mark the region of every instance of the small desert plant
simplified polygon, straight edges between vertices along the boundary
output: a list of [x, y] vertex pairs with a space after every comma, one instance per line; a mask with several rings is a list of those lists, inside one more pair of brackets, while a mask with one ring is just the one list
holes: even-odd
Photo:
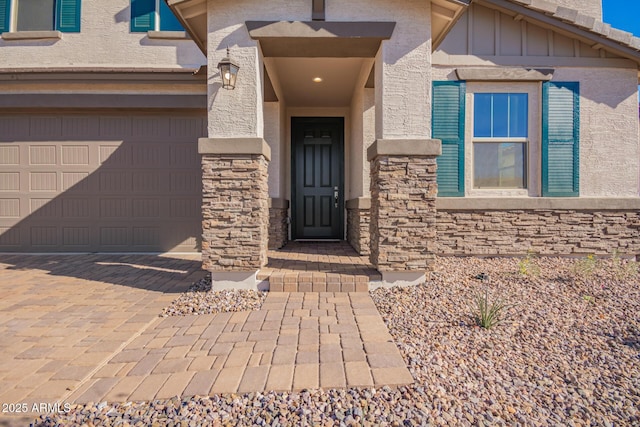
[[623, 281], [635, 277], [638, 273], [638, 263], [633, 260], [628, 260], [626, 261], [621, 258], [618, 251], [616, 249], [612, 255], [611, 261], [612, 271], [615, 277], [619, 281]]
[[583, 302], [584, 300], [587, 305], [590, 304], [595, 304], [595, 297], [594, 297], [590, 295], [584, 295], [583, 298]]
[[512, 307], [512, 304], [508, 304], [502, 297], [498, 297], [491, 301], [490, 300], [488, 288], [482, 293], [476, 294], [475, 299], [476, 306], [475, 319], [477, 325], [486, 329], [490, 329], [504, 321], [507, 314], [506, 312]]
[[597, 260], [593, 254], [589, 254], [584, 258], [579, 259], [574, 266], [574, 273], [579, 276], [585, 279], [591, 277], [595, 272], [597, 268]]
[[520, 275], [527, 276], [536, 277], [540, 275], [540, 267], [535, 263], [536, 253], [530, 250], [527, 253], [526, 257], [521, 259], [518, 264], [518, 271]]

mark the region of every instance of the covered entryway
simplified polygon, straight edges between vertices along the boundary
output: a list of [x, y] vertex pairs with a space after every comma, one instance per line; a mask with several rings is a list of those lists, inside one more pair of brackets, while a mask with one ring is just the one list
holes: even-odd
[[72, 113], [60, 114], [39, 112], [0, 115], [0, 252], [196, 252], [200, 250], [201, 229], [201, 182], [200, 161], [195, 140], [206, 132], [206, 118], [200, 113], [142, 113], [135, 111], [104, 112], [98, 113]]
[[305, 118], [293, 117], [292, 122], [292, 199], [293, 239], [341, 239], [345, 236], [343, 230], [344, 194], [344, 118]]
[[[249, 5], [185, 0], [169, 1], [169, 5], [207, 57], [209, 65], [219, 63], [220, 69], [208, 66], [208, 137], [198, 141], [203, 165], [203, 267], [211, 272], [214, 287], [256, 287], [258, 271], [268, 264], [268, 247], [278, 248], [292, 220], [291, 238], [344, 238], [344, 225], [335, 224], [349, 208], [347, 228], [359, 230], [356, 236], [348, 237], [361, 254], [368, 245], [373, 266], [382, 273], [383, 281], [413, 283], [424, 280], [424, 272], [433, 259], [432, 243], [435, 238], [436, 157], [441, 153], [440, 142], [431, 139], [431, 54], [434, 40], [445, 34], [467, 4], [460, 1], [421, 2], [407, 0], [400, 5], [362, 0], [343, 7], [325, 9], [325, 2], [253, 2]], [[290, 129], [291, 118], [344, 117], [344, 191], [321, 164], [331, 161], [332, 146], [315, 133], [322, 129], [309, 129], [309, 143], [305, 145], [304, 130]], [[233, 63], [238, 74], [231, 85], [223, 66]]]

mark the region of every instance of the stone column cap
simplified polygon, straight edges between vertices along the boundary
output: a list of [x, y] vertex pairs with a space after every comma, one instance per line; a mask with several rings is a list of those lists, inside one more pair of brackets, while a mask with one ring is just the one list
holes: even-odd
[[238, 137], [234, 138], [199, 138], [198, 143], [198, 150], [199, 154], [204, 154], [253, 155], [263, 155], [267, 160], [271, 161], [271, 151], [269, 146], [263, 138], [257, 137]]
[[356, 197], [358, 198], [351, 199], [346, 202], [346, 205], [347, 209], [361, 209], [366, 210], [371, 209], [371, 198], [369, 197]]
[[379, 156], [438, 156], [442, 154], [441, 140], [437, 139], [378, 139], [367, 149], [367, 157], [369, 162]]
[[269, 201], [269, 208], [284, 209], [288, 209], [289, 207], [289, 200], [282, 198], [270, 198]]

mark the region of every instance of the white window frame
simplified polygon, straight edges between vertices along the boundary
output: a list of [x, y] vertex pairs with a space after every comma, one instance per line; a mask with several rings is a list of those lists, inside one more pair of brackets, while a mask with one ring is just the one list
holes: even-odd
[[[466, 112], [465, 123], [465, 196], [476, 197], [536, 197], [540, 195], [541, 181], [541, 83], [537, 82], [468, 82], [465, 100], [465, 108]], [[528, 95], [528, 138], [474, 138], [474, 97], [475, 93], [523, 93]], [[500, 188], [483, 189], [474, 188], [474, 141], [481, 142], [511, 142], [526, 143], [525, 181], [527, 188], [522, 189]]]
[[161, 31], [160, 28], [160, 1], [163, 1], [161, 0], [155, 0], [155, 4], [154, 23], [154, 31]]

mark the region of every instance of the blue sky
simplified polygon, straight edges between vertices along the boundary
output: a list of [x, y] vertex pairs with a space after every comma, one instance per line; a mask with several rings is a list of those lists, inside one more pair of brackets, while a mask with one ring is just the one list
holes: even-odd
[[604, 22], [610, 23], [613, 27], [634, 33], [635, 36], [640, 37], [640, 1], [636, 0], [603, 0], [603, 8]]
[[[640, 37], [640, 0], [603, 0], [603, 21], [612, 25], [613, 27], [633, 33], [636, 37]], [[640, 99], [640, 84], [639, 87], [639, 101]]]

